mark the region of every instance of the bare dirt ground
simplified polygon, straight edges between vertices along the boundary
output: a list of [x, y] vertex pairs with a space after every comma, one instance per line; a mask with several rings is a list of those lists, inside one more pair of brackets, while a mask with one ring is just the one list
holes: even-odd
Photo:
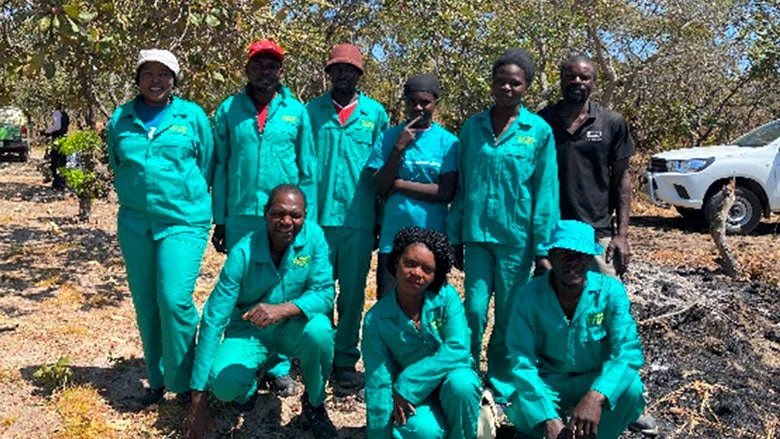
[[[132, 399], [141, 394], [144, 374], [142, 351], [115, 233], [116, 204], [110, 199], [96, 202], [90, 223], [76, 223], [77, 199], [53, 191], [43, 184], [36, 168], [41, 154], [37, 152], [30, 163], [0, 163], [0, 410], [0, 438], [109, 438], [178, 437], [185, 409], [171, 398], [140, 413], [132, 408]], [[780, 219], [765, 220], [754, 236], [729, 238], [745, 266], [745, 280], [733, 281], [721, 275], [716, 262], [717, 251], [708, 235], [667, 210], [650, 207], [640, 200], [636, 205], [631, 230], [634, 260], [626, 280], [645, 347], [646, 365], [642, 372], [648, 389], [650, 411], [659, 421], [663, 438], [777, 438], [780, 421], [780, 321]], [[259, 438], [309, 437], [299, 427], [300, 398], [278, 398], [264, 391], [254, 412], [242, 416], [227, 405], [211, 405], [217, 424], [212, 437]], [[327, 405], [342, 437], [364, 437], [365, 406], [354, 396], [330, 396]], [[208, 248], [195, 296], [201, 306], [217, 277], [224, 258]], [[35, 378], [36, 370], [67, 356], [70, 364]], [[47, 385], [47, 381], [67, 378], [67, 386], [51, 391]], [[373, 280], [367, 294], [373, 298]], [[455, 274], [453, 279], [458, 286], [461, 277]]]

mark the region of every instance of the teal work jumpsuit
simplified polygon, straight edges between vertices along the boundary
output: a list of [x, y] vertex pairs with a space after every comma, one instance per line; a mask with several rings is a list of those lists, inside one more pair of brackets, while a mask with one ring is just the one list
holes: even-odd
[[213, 202], [214, 224], [226, 226], [226, 243], [228, 250], [243, 236], [259, 227], [263, 221], [263, 210], [272, 189], [281, 184], [294, 184], [301, 188], [307, 199], [307, 219], [317, 219], [316, 172], [316, 155], [313, 145], [308, 115], [304, 107], [286, 87], [281, 87], [269, 106], [267, 120], [262, 133], [258, 130], [257, 111], [247, 89], [226, 99], [216, 111], [214, 118], [215, 167], [214, 172]]
[[514, 303], [507, 337], [514, 390], [507, 412], [509, 418], [522, 433], [543, 437], [543, 426], [539, 425], [546, 420], [560, 418], [571, 412], [583, 396], [591, 389], [603, 394], [606, 399], [598, 429], [598, 439], [617, 439], [629, 424], [638, 418], [644, 410], [643, 387], [638, 371], [643, 363], [642, 349], [635, 322], [630, 313], [630, 303], [623, 284], [616, 279], [590, 271], [572, 319], [568, 321], [550, 284], [549, 273], [534, 279], [523, 287], [515, 287], [523, 301]]
[[[473, 368], [468, 346], [469, 332], [461, 300], [456, 290], [445, 284], [438, 294], [426, 290], [421, 317], [421, 328], [418, 329], [397, 303], [396, 289], [374, 305], [365, 317], [362, 345], [365, 374], [367, 433], [369, 439], [395, 438], [400, 439], [475, 438], [477, 429], [481, 398], [481, 387], [478, 376]], [[392, 417], [394, 392], [415, 406], [416, 414], [408, 418], [405, 425], [394, 425]]]
[[195, 337], [199, 316], [192, 299], [192, 293], [198, 276], [211, 222], [211, 198], [208, 191], [211, 182], [213, 142], [209, 118], [198, 105], [174, 96], [155, 130], [147, 130], [135, 111], [135, 99], [116, 109], [107, 126], [107, 149], [119, 202], [118, 223], [118, 239], [126, 266], [127, 276], [143, 345], [150, 388], [157, 389], [164, 387], [173, 392], [188, 392], [194, 349]]
[[479, 364], [490, 299], [495, 291], [495, 324], [487, 351], [487, 375], [497, 402], [505, 403], [510, 391], [509, 361], [505, 344], [506, 330], [513, 298], [510, 292], [528, 281], [535, 257], [537, 245], [547, 242], [553, 226], [559, 218], [559, 190], [555, 144], [552, 130], [543, 119], [521, 106], [518, 116], [498, 140], [494, 138], [489, 109], [466, 120], [459, 134], [459, 187], [447, 219], [447, 229], [451, 242], [465, 244], [465, 307], [471, 333], [471, 351], [475, 361]]
[[[317, 408], [326, 398], [325, 384], [331, 370], [333, 357], [333, 329], [328, 315], [332, 311], [334, 292], [331, 267], [328, 260], [327, 245], [323, 232], [315, 223], [307, 221], [284, 255], [278, 269], [272, 260], [267, 232], [265, 227], [242, 238], [229, 253], [218, 282], [204, 307], [199, 333], [191, 384], [193, 390], [211, 390], [218, 399], [225, 401], [245, 402], [257, 391], [256, 374], [270, 354], [277, 352], [300, 359], [303, 379], [310, 403]], [[291, 302], [302, 311], [303, 316], [282, 321], [262, 329], [242, 319], [242, 315], [259, 303], [278, 304]]]
[[356, 107], [345, 124], [341, 124], [332, 102], [331, 91], [305, 104], [311, 123], [316, 153], [318, 184], [317, 196], [319, 219], [329, 245], [330, 261], [334, 270], [334, 277], [339, 283], [339, 292], [336, 305], [338, 320], [336, 333], [334, 366], [338, 368], [353, 368], [360, 357], [358, 346], [361, 319], [364, 305], [366, 278], [369, 270], [374, 241], [375, 211], [375, 194], [371, 175], [364, 167], [374, 144], [388, 125], [388, 117], [382, 105], [364, 94], [359, 94]]
[[[316, 171], [316, 156], [313, 145], [308, 115], [304, 107], [286, 87], [280, 87], [276, 96], [269, 104], [268, 113], [263, 132], [259, 131], [256, 108], [247, 89], [228, 98], [219, 106], [214, 116], [215, 168], [212, 194], [213, 200], [214, 224], [225, 225], [225, 243], [228, 251], [244, 236], [262, 226], [265, 205], [272, 189], [281, 184], [294, 184], [300, 187], [307, 199], [307, 219], [317, 220]], [[269, 374], [275, 377], [289, 375], [290, 363], [282, 358], [280, 362], [272, 367]]]

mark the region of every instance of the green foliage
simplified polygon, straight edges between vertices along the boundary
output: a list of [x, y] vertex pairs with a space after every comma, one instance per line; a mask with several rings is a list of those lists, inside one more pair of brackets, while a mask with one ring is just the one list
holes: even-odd
[[35, 381], [49, 392], [63, 388], [71, 382], [73, 373], [69, 366], [71, 362], [70, 357], [66, 356], [58, 359], [55, 363], [42, 365], [39, 369], [34, 372], [33, 377]]
[[283, 81], [304, 101], [327, 91], [330, 82], [321, 69], [331, 45], [350, 41], [364, 49], [366, 71], [360, 87], [385, 105], [394, 123], [404, 118], [400, 87], [410, 74], [427, 71], [439, 75], [443, 94], [437, 118], [447, 128], [456, 130], [466, 118], [490, 105], [489, 82], [490, 65], [497, 55], [511, 46], [529, 49], [537, 61], [537, 78], [527, 92], [526, 104], [532, 111], [559, 98], [558, 64], [569, 55], [584, 52], [597, 60], [599, 71], [596, 100], [626, 115], [640, 150], [722, 141], [780, 114], [780, 105], [777, 2], [762, 0], [659, 0], [650, 2], [630, 0], [579, 1], [575, 0], [384, 0], [357, 2], [350, 0], [194, 0], [186, 2], [156, 2], [153, 9], [144, 2], [125, 0], [5, 0], [0, 31], [5, 37], [0, 52], [0, 103], [13, 103], [31, 112], [37, 121], [48, 120], [53, 101], [60, 100], [86, 126], [93, 129], [136, 93], [133, 82], [138, 49], [156, 47], [173, 50], [182, 65], [178, 93], [201, 104], [209, 112], [244, 84], [245, 49], [254, 38], [275, 38], [287, 52]]
[[65, 180], [67, 186], [73, 190], [79, 198], [80, 210], [79, 216], [82, 221], [87, 221], [91, 212], [91, 204], [92, 200], [105, 194], [109, 183], [108, 175], [101, 173], [97, 170], [98, 157], [105, 155], [105, 147], [103, 141], [95, 131], [89, 130], [81, 130], [59, 139], [54, 142], [54, 147], [65, 155], [78, 154], [79, 167], [70, 168], [61, 166], [57, 171]]
[[73, 168], [61, 167], [56, 171], [65, 179], [67, 186], [71, 188], [79, 197], [84, 197], [92, 199], [98, 197], [102, 189], [102, 185], [99, 185], [98, 178], [94, 172], [85, 172], [81, 169], [77, 168]]
[[62, 138], [58, 139], [54, 142], [54, 147], [64, 155], [70, 155], [76, 153], [90, 153], [100, 150], [102, 146], [102, 142], [99, 136], [96, 132], [89, 130], [81, 130]]

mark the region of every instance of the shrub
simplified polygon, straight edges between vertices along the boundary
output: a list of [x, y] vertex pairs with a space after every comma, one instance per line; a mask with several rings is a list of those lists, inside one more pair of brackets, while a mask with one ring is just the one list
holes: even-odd
[[79, 220], [87, 221], [91, 213], [91, 207], [93, 199], [106, 195], [108, 184], [108, 175], [98, 172], [99, 156], [105, 154], [104, 142], [96, 132], [91, 130], [81, 130], [55, 141], [54, 147], [65, 156], [77, 156], [78, 165], [74, 167], [61, 167], [57, 171], [65, 180], [67, 185], [72, 189], [79, 199]]

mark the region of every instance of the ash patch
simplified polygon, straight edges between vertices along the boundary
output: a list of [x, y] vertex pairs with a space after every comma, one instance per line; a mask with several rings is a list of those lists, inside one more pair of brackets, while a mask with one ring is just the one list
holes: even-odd
[[659, 421], [662, 437], [771, 437], [777, 430], [780, 401], [778, 394], [780, 346], [778, 340], [780, 320], [779, 291], [769, 285], [758, 282], [737, 282], [703, 269], [679, 269], [671, 271], [666, 267], [637, 262], [632, 265], [632, 272], [626, 280], [643, 343], [646, 363], [643, 376], [648, 392], [648, 409]]

